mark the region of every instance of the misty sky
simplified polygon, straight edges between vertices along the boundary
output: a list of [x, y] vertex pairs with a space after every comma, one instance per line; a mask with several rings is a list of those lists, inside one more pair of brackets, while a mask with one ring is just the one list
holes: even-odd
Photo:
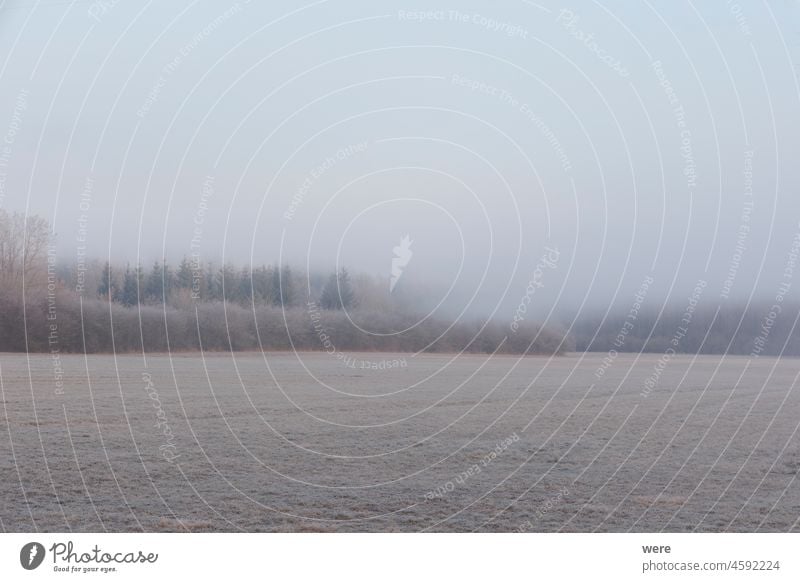
[[[179, 258], [198, 251], [203, 259], [241, 264], [287, 262], [298, 267], [331, 270], [335, 264], [389, 278], [393, 249], [405, 234], [413, 240], [406, 278], [440, 295], [450, 309], [470, 308], [509, 316], [532, 280], [537, 282], [533, 306], [537, 311], [615, 304], [625, 309], [647, 275], [655, 281], [647, 301], [684, 304], [698, 280], [707, 280], [706, 303], [775, 297], [800, 228], [800, 5], [797, 1], [639, 2], [354, 2], [87, 2], [14, 0], [0, 3], [0, 203], [3, 208], [40, 214], [54, 224], [60, 263], [73, 262], [84, 238], [89, 255], [118, 262]], [[547, 249], [558, 249], [558, 260], [541, 268]]]

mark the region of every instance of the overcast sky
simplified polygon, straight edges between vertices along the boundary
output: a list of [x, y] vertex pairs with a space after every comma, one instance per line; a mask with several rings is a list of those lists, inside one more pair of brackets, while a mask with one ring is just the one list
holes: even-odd
[[800, 232], [800, 66], [800, 7], [796, 1], [682, 2], [441, 2], [431, 3], [331, 1], [262, 2], [0, 1], [0, 206], [40, 214], [53, 223], [60, 262], [74, 261], [84, 238], [90, 255], [118, 262], [182, 257], [198, 251], [204, 260], [288, 264], [330, 270], [335, 264], [389, 278], [394, 248], [405, 234], [413, 241], [406, 277], [441, 293], [452, 310], [470, 303], [478, 310], [513, 309], [534, 280], [536, 310], [630, 304], [645, 277], [653, 277], [649, 300], [684, 303], [698, 281], [708, 281], [704, 299], [709, 305], [756, 296], [769, 299], [795, 274], [786, 272], [794, 239]]

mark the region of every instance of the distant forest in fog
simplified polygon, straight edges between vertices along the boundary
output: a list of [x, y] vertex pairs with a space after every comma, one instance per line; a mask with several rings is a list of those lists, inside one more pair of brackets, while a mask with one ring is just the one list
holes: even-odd
[[515, 333], [509, 333], [508, 322], [452, 321], [427, 316], [416, 308], [413, 293], [390, 293], [388, 284], [366, 275], [351, 276], [345, 269], [330, 274], [300, 273], [287, 266], [235, 267], [227, 264], [216, 266], [185, 258], [176, 267], [160, 261], [145, 269], [139, 265], [115, 265], [94, 260], [68, 265], [60, 264], [50, 242], [50, 231], [46, 220], [0, 211], [0, 351], [61, 352], [108, 352], [188, 350], [306, 350], [321, 351], [452, 352], [524, 354], [553, 354], [565, 351], [564, 333], [527, 322]]
[[800, 305], [792, 303], [781, 303], [776, 306], [771, 302], [758, 301], [746, 306], [742, 304], [723, 305], [719, 308], [706, 306], [695, 311], [688, 325], [684, 321], [685, 311], [669, 305], [662, 313], [655, 309], [643, 310], [632, 323], [624, 313], [614, 312], [603, 321], [600, 315], [581, 316], [572, 330], [576, 351], [665, 353], [672, 348], [677, 353], [702, 354], [727, 354], [754, 356], [800, 356], [800, 331], [797, 327], [800, 316]]
[[46, 220], [0, 211], [0, 351], [109, 352], [187, 350], [304, 350], [323, 351], [452, 352], [524, 354], [559, 354], [567, 351], [681, 353], [800, 356], [800, 335], [794, 327], [800, 317], [800, 305], [779, 302], [697, 307], [688, 318], [685, 310], [670, 305], [662, 309], [642, 309], [633, 319], [630, 313], [613, 311], [605, 318], [595, 311], [577, 315], [546, 328], [527, 321], [513, 331], [509, 321], [449, 320], [433, 316], [424, 318], [424, 298], [412, 288], [390, 291], [389, 282], [343, 269], [334, 273], [303, 273], [286, 266], [237, 267], [227, 264], [217, 266], [187, 258], [175, 265], [157, 261], [146, 269], [139, 265], [116, 265], [93, 260], [76, 264], [59, 264]]

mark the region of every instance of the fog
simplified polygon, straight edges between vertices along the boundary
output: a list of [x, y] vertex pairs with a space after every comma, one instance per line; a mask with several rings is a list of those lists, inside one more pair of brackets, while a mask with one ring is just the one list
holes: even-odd
[[332, 271], [340, 267], [390, 280], [403, 236], [410, 241], [399, 284], [422, 288], [443, 310], [511, 318], [526, 292], [537, 315], [630, 306], [643, 281], [652, 277], [647, 303], [683, 306], [700, 280], [706, 283], [705, 305], [773, 299], [783, 283], [792, 283], [800, 222], [799, 111], [800, 22], [797, 2], [675, 3], [572, 2], [567, 6], [520, 1], [505, 3], [441, 1], [426, 12], [406, 2], [237, 2], [15, 2], [0, 3], [0, 208], [43, 216], [53, 226], [59, 261], [67, 265], [84, 255], [121, 264], [196, 256], [220, 264], [289, 264], [302, 271]]

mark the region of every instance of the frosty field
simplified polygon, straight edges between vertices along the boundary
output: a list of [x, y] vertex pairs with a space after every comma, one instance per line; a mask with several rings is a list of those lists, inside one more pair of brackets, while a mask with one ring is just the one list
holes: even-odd
[[710, 356], [680, 356], [670, 360], [653, 389], [648, 389], [659, 355], [621, 355], [606, 369], [599, 354], [544, 358], [354, 353], [346, 362], [324, 353], [216, 353], [210, 354], [67, 356], [0, 354], [0, 525], [3, 531], [761, 531], [800, 531], [800, 449], [797, 431], [800, 421], [799, 360]]

